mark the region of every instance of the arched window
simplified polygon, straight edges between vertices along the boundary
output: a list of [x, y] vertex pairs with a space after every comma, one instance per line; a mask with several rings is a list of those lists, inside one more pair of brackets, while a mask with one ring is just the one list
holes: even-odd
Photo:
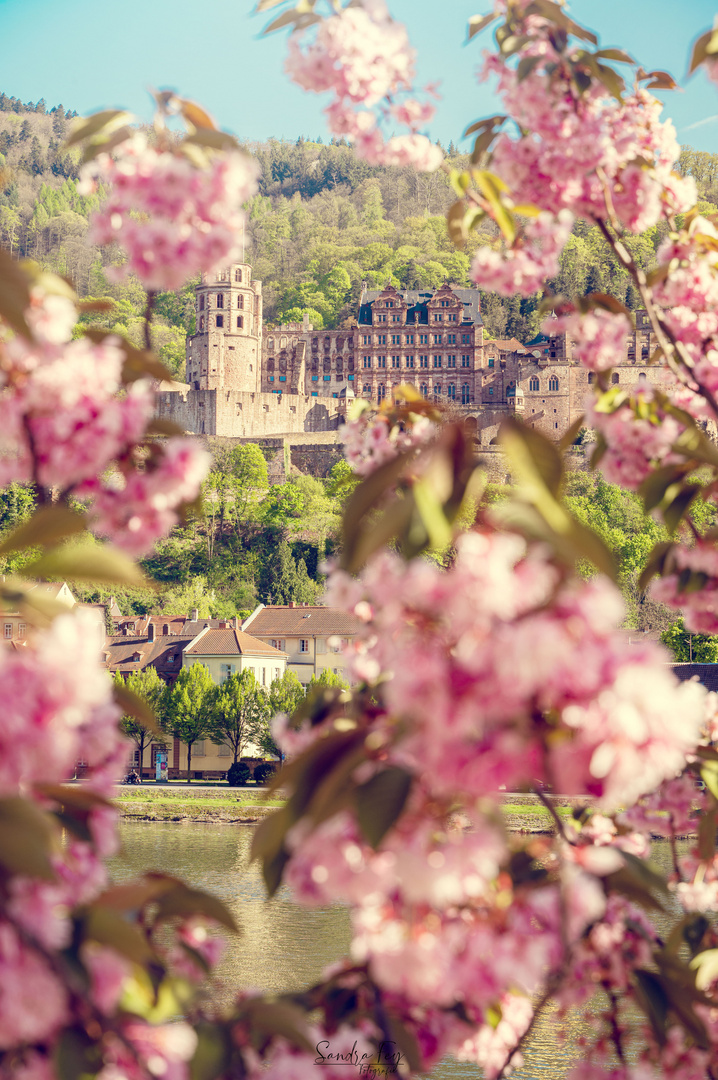
[[237, 329], [242, 329], [243, 327], [243, 317], [238, 315], [237, 320]]
[[224, 293], [218, 293], [216, 297], [216, 304], [217, 308], [224, 308]]
[[587, 378], [589, 384], [593, 384], [594, 382], [595, 377], [594, 372], [589, 372]]
[[204, 332], [204, 317], [202, 316], [199, 321], [199, 331], [200, 333]]
[[274, 346], [273, 339], [271, 337], [267, 339], [267, 348], [271, 351], [273, 351]]
[[274, 372], [275, 368], [275, 363], [274, 358], [269, 358], [267, 362], [267, 370], [270, 372]]
[[239, 293], [238, 297], [237, 306], [240, 310], [244, 308], [244, 295]]
[[549, 380], [549, 391], [559, 391], [559, 381], [556, 376], [552, 376]]
[[287, 338], [285, 337], [281, 337], [280, 340], [280, 349], [286, 349], [287, 342]]
[[386, 394], [386, 386], [382, 384], [377, 387], [377, 397], [380, 402], [385, 398]]
[[428, 390], [428, 386], [425, 382], [420, 385], [420, 389], [421, 393], [424, 397], [428, 397], [429, 389]]
[[451, 383], [447, 387], [447, 398], [451, 400], [455, 400], [456, 396], [456, 388], [455, 384]]
[[461, 398], [462, 404], [470, 404], [470, 388], [469, 384], [463, 384], [461, 390]]
[[640, 372], [638, 378], [639, 376], [639, 380], [643, 381], [646, 380], [646, 373], [644, 372]]
[[363, 393], [366, 394], [371, 394], [371, 385], [367, 384], [363, 384]]
[[611, 380], [612, 384], [618, 384], [619, 382], [619, 373], [615, 371], [612, 375]]
[[199, 311], [203, 311], [205, 307], [205, 297], [203, 293], [200, 297], [199, 304]]
[[323, 369], [324, 373], [329, 373], [331, 370], [331, 359], [329, 356], [325, 356], [323, 360]]
[[441, 396], [442, 390], [441, 386], [434, 385], [433, 389], [433, 393], [435, 398], [439, 398]]
[[241, 283], [242, 281], [242, 272], [240, 269], [236, 269], [235, 272], [235, 282], [237, 282]]
[[540, 388], [539, 379], [536, 377], [532, 377], [529, 382], [529, 390], [533, 392], [538, 392]]

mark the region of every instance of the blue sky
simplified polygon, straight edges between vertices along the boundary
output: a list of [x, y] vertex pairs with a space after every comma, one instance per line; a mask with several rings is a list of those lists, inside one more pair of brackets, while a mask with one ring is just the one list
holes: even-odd
[[[151, 114], [147, 87], [170, 87], [205, 104], [222, 127], [247, 140], [325, 136], [321, 97], [300, 92], [282, 75], [285, 36], [260, 37], [266, 17], [252, 16], [254, 4], [246, 0], [103, 0], [0, 0], [1, 90], [29, 101], [45, 97], [49, 107], [60, 102], [83, 113], [110, 106], [124, 106], [148, 120]], [[648, 68], [667, 68], [685, 87], [682, 92], [664, 95], [681, 143], [718, 153], [718, 90], [700, 73], [685, 81], [690, 42], [712, 23], [716, 7], [708, 0], [573, 0], [571, 14], [599, 33], [603, 45], [623, 45]], [[420, 80], [441, 82], [442, 100], [429, 134], [445, 143], [458, 140], [467, 123], [497, 111], [489, 88], [476, 82], [475, 73], [489, 31], [464, 48], [467, 17], [488, 10], [493, 0], [389, 0], [392, 13], [407, 24], [419, 55]]]

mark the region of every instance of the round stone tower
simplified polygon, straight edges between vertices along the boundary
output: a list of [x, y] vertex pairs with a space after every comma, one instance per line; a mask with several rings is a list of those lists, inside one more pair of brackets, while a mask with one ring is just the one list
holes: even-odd
[[201, 282], [196, 288], [196, 333], [188, 339], [186, 359], [186, 378], [192, 389], [219, 389], [255, 392], [261, 388], [260, 370], [262, 323], [262, 286], [260, 281], [253, 281], [251, 267], [244, 263], [236, 263], [208, 275], [203, 274]]

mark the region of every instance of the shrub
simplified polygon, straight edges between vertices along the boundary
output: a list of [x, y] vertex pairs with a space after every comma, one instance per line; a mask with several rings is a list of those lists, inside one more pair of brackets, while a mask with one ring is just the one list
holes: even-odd
[[255, 768], [254, 775], [255, 781], [259, 784], [268, 783], [277, 771], [277, 765], [273, 762], [263, 762]]
[[227, 781], [230, 786], [242, 786], [246, 784], [250, 778], [251, 774], [251, 770], [246, 763], [240, 761], [232, 764], [227, 772]]

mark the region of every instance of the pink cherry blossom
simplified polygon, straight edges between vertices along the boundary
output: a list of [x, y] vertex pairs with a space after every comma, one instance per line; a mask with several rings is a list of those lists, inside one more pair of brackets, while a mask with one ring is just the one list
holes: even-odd
[[526, 225], [523, 238], [504, 251], [497, 251], [487, 245], [481, 246], [475, 255], [471, 270], [472, 280], [483, 288], [504, 295], [530, 295], [544, 289], [546, 279], [557, 275], [559, 267], [559, 257], [570, 235], [574, 219], [567, 210], [560, 210], [555, 218], [549, 213], [543, 213]]
[[209, 272], [238, 258], [244, 217], [243, 205], [256, 190], [258, 167], [246, 154], [237, 151], [214, 156], [206, 168], [199, 168], [180, 153], [151, 146], [143, 133], [136, 132], [110, 154], [101, 154], [82, 170], [80, 189], [86, 195], [103, 186], [110, 189], [100, 210], [92, 216], [90, 242], [102, 245], [117, 242], [127, 253], [127, 261], [113, 272], [118, 281], [133, 272], [148, 290], [172, 290], [180, 288], [191, 275], [200, 271]]
[[[651, 595], [658, 601], [683, 612], [686, 629], [694, 633], [713, 634], [718, 633], [718, 548], [710, 541], [698, 541], [691, 547], [681, 543], [671, 549], [670, 572], [653, 580], [650, 587]], [[700, 582], [700, 589], [686, 588], [688, 582], [682, 579], [691, 575]]]
[[626, 337], [632, 332], [632, 326], [626, 315], [612, 312], [597, 307], [584, 314], [575, 311], [568, 314], [559, 315], [557, 319], [546, 320], [542, 326], [542, 332], [554, 336], [565, 333], [569, 335], [575, 346], [575, 354], [584, 366], [594, 371], [606, 371], [620, 363], [624, 357]]

